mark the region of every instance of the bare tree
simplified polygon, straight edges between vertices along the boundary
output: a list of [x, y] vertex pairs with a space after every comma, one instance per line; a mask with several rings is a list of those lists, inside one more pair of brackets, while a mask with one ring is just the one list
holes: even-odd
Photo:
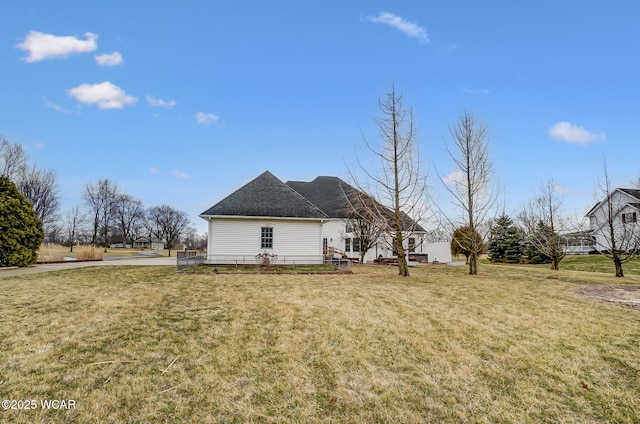
[[70, 248], [70, 252], [73, 252], [73, 248], [77, 241], [78, 236], [81, 229], [82, 221], [82, 214], [80, 208], [76, 206], [71, 209], [67, 211], [64, 217], [64, 226], [69, 244]]
[[[449, 128], [453, 143], [452, 149], [446, 149], [456, 165], [455, 178], [449, 178], [445, 186], [452, 196], [456, 205], [462, 210], [462, 225], [466, 230], [458, 233], [458, 238], [454, 238], [454, 242], [458, 243], [460, 248], [468, 252], [467, 261], [470, 275], [476, 275], [478, 271], [478, 258], [483, 246], [481, 237], [476, 237], [480, 229], [490, 227], [484, 224], [493, 209], [497, 197], [491, 186], [493, 169], [489, 156], [488, 141], [488, 128], [466, 111], [454, 125]], [[451, 227], [457, 227], [455, 221], [449, 218]]]
[[141, 201], [127, 194], [120, 194], [115, 201], [113, 212], [115, 222], [118, 233], [122, 236], [125, 246], [128, 241], [133, 245], [133, 241], [140, 235], [144, 227], [145, 213], [143, 205]]
[[114, 204], [118, 197], [118, 190], [116, 184], [107, 179], [101, 179], [94, 185], [90, 183], [85, 186], [83, 197], [86, 204], [89, 207], [92, 219], [92, 235], [91, 244], [96, 246], [98, 242], [98, 238], [100, 230], [102, 231], [105, 253], [108, 246], [108, 238], [110, 222], [112, 215]]
[[19, 176], [23, 173], [27, 166], [27, 156], [22, 146], [18, 144], [13, 144], [4, 138], [0, 136], [1, 141], [0, 146], [0, 177], [5, 177], [14, 182], [16, 182]]
[[379, 171], [371, 171], [359, 161], [361, 170], [365, 172], [368, 182], [376, 188], [372, 193], [351, 174], [358, 191], [374, 198], [374, 203], [363, 198], [361, 204], [367, 208], [364, 218], [380, 229], [398, 257], [399, 275], [409, 277], [409, 272], [403, 240], [408, 237], [417, 229], [419, 220], [424, 211], [426, 191], [426, 181], [420, 171], [420, 166], [415, 139], [416, 135], [412, 110], [404, 108], [401, 94], [396, 93], [394, 85], [378, 100], [382, 117], [374, 119], [380, 131], [380, 142], [374, 146], [363, 137], [367, 148], [380, 162]]
[[24, 169], [18, 178], [17, 182], [17, 186], [24, 196], [28, 198], [33, 203], [34, 211], [43, 223], [43, 228], [46, 235], [49, 231], [49, 227], [58, 220], [59, 198], [58, 189], [55, 172], [51, 170], [39, 170], [34, 163], [30, 170]]
[[556, 190], [556, 184], [550, 179], [546, 184], [541, 187], [539, 196], [530, 201], [528, 207], [521, 211], [519, 218], [525, 230], [527, 241], [531, 246], [551, 260], [551, 270], [559, 270], [559, 264], [565, 255], [558, 233], [566, 229], [567, 224], [560, 214], [562, 202], [558, 197]]
[[147, 223], [149, 231], [151, 235], [164, 241], [169, 252], [169, 256], [175, 245], [179, 242], [180, 236], [193, 230], [189, 218], [185, 212], [175, 209], [167, 204], [150, 208], [147, 213]]
[[21, 145], [11, 143], [7, 140], [0, 137], [0, 175], [14, 182], [19, 191], [33, 204], [34, 211], [42, 222], [45, 235], [55, 234], [56, 229], [52, 226], [58, 218], [57, 213], [59, 206], [59, 197], [55, 171], [49, 170], [39, 170], [35, 164], [28, 168], [28, 157]]
[[639, 253], [640, 245], [640, 225], [638, 224], [637, 207], [630, 207], [625, 195], [616, 191], [612, 186], [605, 161], [603, 167], [603, 174], [597, 185], [597, 198], [603, 199], [592, 211], [590, 215], [593, 234], [601, 247], [600, 252], [614, 262], [616, 277], [624, 277], [623, 264], [629, 261]]
[[[345, 200], [345, 207], [343, 211], [345, 226], [345, 230], [343, 235], [344, 239], [352, 237], [357, 240], [360, 256], [360, 263], [364, 263], [364, 258], [367, 252], [377, 244], [381, 239], [385, 226], [379, 224], [375, 214], [370, 213], [376, 208], [374, 206], [375, 200], [366, 194], [354, 189], [346, 190], [343, 187], [342, 194]], [[387, 218], [391, 219], [391, 213]]]

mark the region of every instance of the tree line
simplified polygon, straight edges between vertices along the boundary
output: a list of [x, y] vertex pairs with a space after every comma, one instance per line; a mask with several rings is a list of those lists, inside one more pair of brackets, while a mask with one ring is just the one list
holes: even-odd
[[55, 171], [39, 168], [35, 162], [31, 163], [23, 147], [0, 136], [0, 177], [14, 184], [19, 193], [32, 204], [32, 209], [40, 223], [45, 241], [67, 245], [72, 252], [75, 245], [86, 244], [107, 248], [116, 242], [125, 245], [132, 245], [135, 240], [141, 237], [162, 241], [166, 249], [173, 250], [178, 243], [183, 242], [190, 247], [202, 248], [206, 241], [204, 237], [197, 235], [193, 224], [186, 213], [167, 204], [145, 208], [143, 202], [119, 188], [115, 182], [109, 179], [100, 179], [84, 186], [82, 195], [83, 203], [72, 207], [62, 214], [60, 198]]

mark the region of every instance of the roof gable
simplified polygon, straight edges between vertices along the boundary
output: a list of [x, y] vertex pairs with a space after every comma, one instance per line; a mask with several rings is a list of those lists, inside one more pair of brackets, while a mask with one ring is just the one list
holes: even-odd
[[[292, 181], [288, 181], [287, 184], [307, 199], [330, 217], [337, 218], [347, 219], [354, 216], [346, 196], [347, 196], [355, 202], [354, 197], [370, 198], [375, 203], [371, 196], [358, 190], [344, 181], [337, 177], [327, 176], [318, 176], [312, 182]], [[426, 231], [422, 227], [403, 212], [401, 219], [401, 223], [403, 230], [411, 229], [418, 232], [422, 232]], [[380, 210], [388, 210], [390, 220], [393, 216], [393, 212], [384, 206], [380, 206]], [[362, 193], [358, 196], [351, 196], [355, 192]]]
[[266, 171], [225, 198], [201, 214], [201, 216], [239, 216], [274, 217], [313, 218], [319, 219], [327, 218], [327, 215], [290, 187], [281, 181], [268, 171]]
[[640, 201], [640, 190], [636, 189], [634, 189], [620, 188], [619, 190], [624, 192], [629, 195], [632, 196]]
[[[610, 196], [613, 196], [616, 192], [620, 192], [624, 193], [629, 196], [638, 200], [638, 202], [627, 202], [623, 204], [626, 205], [630, 205], [637, 208], [640, 204], [640, 190], [636, 189], [616, 188], [611, 192]], [[587, 217], [591, 217], [595, 212], [597, 210], [605, 203], [607, 199], [605, 199], [600, 201], [593, 206], [585, 215]], [[618, 205], [619, 207], [624, 206], [622, 205]]]
[[312, 182], [292, 181], [288, 181], [286, 184], [299, 193], [331, 218], [346, 218], [349, 210], [349, 205], [344, 195], [356, 189], [337, 177], [325, 176], [318, 176]]

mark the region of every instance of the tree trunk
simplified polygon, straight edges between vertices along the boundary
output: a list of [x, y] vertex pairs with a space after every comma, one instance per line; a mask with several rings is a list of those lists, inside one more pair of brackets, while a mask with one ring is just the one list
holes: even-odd
[[471, 252], [468, 258], [469, 271], [469, 275], [477, 275], [478, 271], [478, 268], [477, 255], [475, 252]]
[[395, 244], [398, 259], [399, 275], [407, 277], [409, 276], [409, 271], [406, 257], [404, 249], [402, 243], [403, 243], [402, 232], [398, 232], [396, 239], [396, 246]]
[[555, 271], [559, 270], [559, 263], [558, 259], [556, 255], [552, 255], [551, 258], [551, 267], [550, 269]]
[[618, 254], [616, 252], [613, 257], [613, 261], [615, 266], [615, 277], [624, 277], [623, 269], [622, 266], [622, 262]]

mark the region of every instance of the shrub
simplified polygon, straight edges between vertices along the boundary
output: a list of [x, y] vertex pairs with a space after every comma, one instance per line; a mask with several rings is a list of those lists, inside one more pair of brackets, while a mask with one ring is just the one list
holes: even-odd
[[39, 248], [44, 238], [42, 223], [33, 210], [33, 204], [24, 197], [10, 180], [4, 177], [0, 177], [0, 266], [19, 266], [23, 267], [31, 265], [37, 260]]

